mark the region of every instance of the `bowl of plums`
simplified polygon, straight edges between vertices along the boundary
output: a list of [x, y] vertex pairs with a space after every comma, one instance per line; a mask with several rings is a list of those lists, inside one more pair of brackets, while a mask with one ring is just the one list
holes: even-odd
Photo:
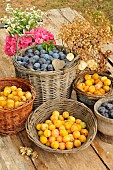
[[65, 48], [64, 46], [56, 45], [51, 47], [51, 49], [47, 46], [49, 45], [42, 43], [44, 44], [38, 44], [31, 46], [28, 47], [24, 49], [18, 50], [17, 54], [13, 57], [13, 63], [15, 68], [16, 76], [19, 77], [29, 80], [31, 84], [35, 87], [36, 91], [36, 95], [35, 102], [34, 101], [35, 108], [44, 102], [55, 98], [58, 97], [70, 98], [72, 89], [71, 85], [76, 76], [77, 65], [79, 60], [79, 57], [75, 52], [71, 53], [69, 49]]
[[94, 112], [97, 118], [97, 125], [99, 133], [100, 138], [106, 142], [111, 143], [113, 143], [113, 129], [112, 131], [113, 127], [113, 97], [109, 97], [100, 99], [95, 103], [94, 108]]

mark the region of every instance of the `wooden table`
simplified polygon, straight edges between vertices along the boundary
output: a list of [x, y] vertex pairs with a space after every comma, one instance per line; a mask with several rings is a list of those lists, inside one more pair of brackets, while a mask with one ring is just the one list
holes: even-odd
[[[16, 135], [8, 136], [0, 136], [0, 170], [107, 170], [105, 169], [113, 170], [113, 145], [104, 142], [99, 139], [98, 134], [96, 137], [93, 142], [87, 149], [75, 154], [58, 154], [50, 153], [46, 152], [39, 148], [33, 143], [28, 139], [27, 135], [25, 130]], [[52, 32], [55, 36], [57, 40], [57, 43], [61, 43], [58, 39], [57, 35], [60, 28], [62, 24], [66, 24], [72, 21], [77, 14], [78, 16], [78, 12], [74, 11], [69, 8], [64, 8], [66, 9], [54, 9], [47, 12], [47, 18], [45, 22], [45, 27]], [[1, 29], [3, 30], [0, 30], [0, 43], [1, 47], [0, 58], [0, 77], [15, 76], [14, 68], [12, 64], [11, 59], [6, 57], [3, 51], [3, 39], [5, 38], [6, 34], [5, 30]], [[25, 157], [19, 154], [19, 146], [25, 146], [30, 147], [37, 151], [39, 155], [40, 156], [36, 159], [32, 159], [28, 157]]]

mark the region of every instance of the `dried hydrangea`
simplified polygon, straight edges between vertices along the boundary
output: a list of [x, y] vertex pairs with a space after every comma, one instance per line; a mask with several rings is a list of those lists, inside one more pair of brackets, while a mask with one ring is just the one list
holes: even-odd
[[[103, 22], [102, 17], [101, 20], [101, 24], [96, 25], [92, 24], [86, 20], [78, 16], [78, 17], [74, 18], [77, 20], [75, 20], [70, 24], [66, 25], [61, 28], [60, 33], [59, 35], [62, 40], [63, 43], [69, 48], [71, 52], [76, 51], [79, 55], [81, 60], [85, 61], [83, 62], [87, 62], [90, 60], [96, 63], [97, 64], [92, 64], [92, 67], [89, 67], [89, 69], [100, 71], [104, 71], [106, 70], [106, 66], [107, 58], [109, 54], [109, 52], [103, 53], [101, 47], [102, 44], [112, 42], [113, 40], [113, 32], [111, 32], [110, 28], [109, 23]], [[86, 68], [85, 66], [84, 68]], [[79, 66], [80, 68], [80, 65]]]

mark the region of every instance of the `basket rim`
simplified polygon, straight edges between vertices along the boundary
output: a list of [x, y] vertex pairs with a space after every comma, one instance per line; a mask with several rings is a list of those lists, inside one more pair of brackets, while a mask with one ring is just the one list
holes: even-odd
[[[73, 81], [72, 86], [73, 90], [74, 90], [80, 94], [85, 96], [89, 98], [90, 99], [95, 99], [96, 101], [97, 98], [100, 99], [104, 97], [105, 96], [106, 97], [108, 95], [112, 95], [113, 91], [112, 87], [112, 83], [111, 83], [110, 87], [110, 91], [104, 94], [105, 95], [100, 95], [88, 94], [84, 92], [77, 88], [77, 84], [80, 78], [82, 78], [86, 75], [84, 74], [91, 74], [91, 75], [95, 73], [95, 72], [96, 71], [88, 71], [90, 72], [86, 71], [84, 72], [79, 74], [75, 80]], [[96, 72], [100, 77], [101, 76], [106, 76], [112, 81], [113, 81], [113, 78], [109, 75], [106, 73], [102, 72], [98, 73], [100, 72]]]
[[102, 98], [97, 101], [94, 105], [94, 112], [97, 118], [98, 118], [109, 123], [113, 123], [113, 119], [105, 117], [100, 114], [97, 109], [100, 105], [101, 106], [102, 103], [106, 101], [108, 102], [109, 101], [113, 101], [113, 99], [110, 98], [112, 97], [108, 97], [106, 98]]
[[[90, 111], [92, 118], [94, 122], [94, 128], [93, 126], [94, 131], [95, 131], [93, 135], [89, 137], [89, 139], [79, 147], [78, 148], [74, 148], [69, 150], [67, 150], [53, 149], [47, 146], [42, 144], [37, 137], [37, 142], [34, 140], [32, 134], [30, 134], [28, 128], [29, 130], [29, 122], [31, 118], [32, 120], [32, 116], [38, 112], [38, 110], [44, 106], [46, 106], [46, 104], [50, 102], [50, 100], [46, 102], [41, 105], [33, 112], [29, 115], [27, 120], [26, 123], [26, 131], [29, 138], [29, 139], [33, 141], [36, 145], [44, 150], [48, 151], [49, 152], [64, 153], [73, 153], [83, 150], [89, 146], [91, 144], [95, 137], [97, 132], [97, 120], [94, 114], [91, 109], [90, 109], [84, 104], [80, 102], [70, 99], [63, 99], [65, 98], [61, 99], [61, 101], [71, 101], [74, 103], [72, 104], [77, 103], [78, 103], [88, 109], [88, 111]], [[55, 100], [53, 101], [57, 101], [59, 100], [60, 103], [60, 100], [58, 99], [53, 99]], [[36, 119], [35, 122], [36, 124]]]
[[30, 84], [30, 82], [24, 79], [15, 77], [2, 77], [4, 78], [0, 78], [0, 81], [11, 81], [9, 80], [18, 81], [22, 81], [25, 85], [29, 86], [32, 94], [32, 98], [29, 100], [28, 100], [23, 104], [17, 107], [6, 109], [0, 109], [0, 111], [4, 112], [5, 113], [9, 111], [15, 111], [19, 109], [23, 109], [22, 108], [27, 106], [28, 104], [29, 103], [30, 103], [35, 100], [36, 96], [36, 92], [34, 87]]
[[[65, 67], [61, 70], [55, 71], [37, 71], [28, 69], [18, 63], [16, 59], [17, 57], [17, 53], [16, 55], [12, 57], [12, 60], [15, 67], [16, 65], [16, 69], [20, 71], [21, 72], [23, 72], [24, 70], [25, 73], [37, 75], [51, 75], [52, 73], [52, 75], [56, 74], [54, 75], [59, 74], [63, 74], [67, 72], [69, 70], [74, 66], [77, 65], [79, 59], [80, 59], [79, 55], [78, 55], [74, 58], [75, 59], [71, 61], [73, 62], [70, 62], [69, 66]], [[55, 45], [58, 49], [58, 47], [63, 48], [65, 47], [61, 45], [60, 45]], [[30, 46], [25, 49], [29, 49], [32, 47]]]

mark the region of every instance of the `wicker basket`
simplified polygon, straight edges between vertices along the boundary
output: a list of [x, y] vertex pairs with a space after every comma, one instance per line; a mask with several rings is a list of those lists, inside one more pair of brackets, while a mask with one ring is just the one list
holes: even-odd
[[10, 86], [14, 85], [21, 88], [25, 91], [30, 91], [32, 94], [32, 99], [29, 100], [22, 105], [16, 108], [8, 109], [0, 109], [0, 134], [15, 134], [20, 131], [24, 129], [25, 127], [25, 122], [28, 116], [32, 111], [33, 104], [36, 94], [34, 88], [28, 82], [23, 79], [19, 78], [0, 78], [0, 90], [3, 90], [5, 86]]
[[[97, 130], [97, 122], [95, 117], [93, 113], [88, 107], [81, 103], [70, 99], [53, 99], [55, 100], [49, 101], [44, 103], [35, 110], [34, 113], [30, 114], [26, 123], [26, 129], [28, 136], [36, 145], [49, 152], [64, 153], [76, 153], [74, 152], [80, 151], [86, 148], [90, 145], [94, 138], [96, 134]], [[87, 136], [87, 141], [80, 146], [80, 147], [67, 150], [53, 149], [40, 143], [35, 127], [37, 123], [40, 123], [45, 122], [46, 119], [50, 119], [49, 118], [54, 110], [57, 110], [62, 113], [63, 111], [67, 111], [76, 118], [80, 118], [82, 121], [86, 122], [87, 128], [89, 131], [88, 138]]]
[[109, 143], [113, 144], [113, 119], [107, 118], [103, 116], [98, 112], [98, 108], [100, 107], [102, 103], [106, 102], [110, 102], [113, 101], [113, 96], [111, 97], [103, 98], [97, 101], [94, 106], [94, 112], [97, 118], [97, 125], [99, 133], [99, 137], [104, 141], [108, 143]]
[[[36, 98], [34, 102], [35, 109], [36, 108], [41, 104], [49, 100], [61, 97], [66, 98], [70, 98], [72, 90], [71, 85], [76, 76], [76, 69], [79, 58], [80, 57], [75, 57], [75, 60], [68, 65], [68, 66], [61, 70], [57, 71], [32, 71], [20, 65], [17, 61], [17, 57], [16, 55], [13, 59], [13, 63], [15, 68], [17, 78], [18, 77], [23, 78], [29, 80], [30, 83], [35, 87], [36, 91]], [[65, 48], [61, 46], [56, 46], [59, 50], [63, 50]], [[23, 49], [21, 52], [20, 50], [20, 56], [22, 52], [23, 53]], [[29, 47], [26, 49], [30, 48], [32, 47]], [[25, 51], [25, 48], [24, 50]]]
[[[84, 77], [87, 73], [88, 74], [92, 75], [96, 72], [92, 71], [88, 71], [90, 72], [84, 72], [78, 75], [78, 77], [74, 80], [73, 85], [72, 84], [74, 90], [76, 91], [77, 95], [77, 99], [85, 104], [92, 109], [93, 109], [95, 102], [102, 98], [107, 97], [112, 95], [113, 93], [112, 84], [110, 87], [110, 91], [107, 93], [103, 95], [94, 95], [88, 94], [84, 92], [83, 92], [77, 88], [77, 86], [79, 83], [84, 81]], [[104, 73], [97, 73], [101, 76], [107, 76], [111, 81], [112, 79], [108, 74]]]

